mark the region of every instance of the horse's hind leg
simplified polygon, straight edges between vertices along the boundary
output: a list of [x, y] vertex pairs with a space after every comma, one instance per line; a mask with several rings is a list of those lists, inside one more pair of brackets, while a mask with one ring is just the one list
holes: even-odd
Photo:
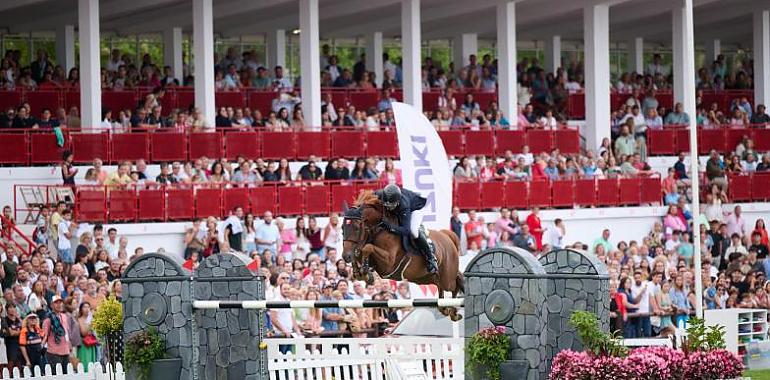
[[[458, 312], [457, 307], [438, 307], [439, 311], [445, 316], [449, 317], [453, 321], [458, 321], [463, 318]], [[443, 299], [446, 298], [445, 290], [437, 284], [439, 291], [439, 299]], [[455, 294], [455, 290], [451, 293]]]

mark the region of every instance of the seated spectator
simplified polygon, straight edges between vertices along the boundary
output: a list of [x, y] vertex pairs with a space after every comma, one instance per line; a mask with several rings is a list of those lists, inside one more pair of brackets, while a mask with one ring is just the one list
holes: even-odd
[[689, 125], [690, 120], [688, 115], [684, 112], [684, 109], [682, 103], [676, 103], [675, 110], [667, 115], [665, 119], [665, 125]]
[[766, 108], [763, 104], [759, 104], [756, 108], [756, 112], [751, 116], [750, 121], [751, 124], [756, 126], [763, 125], [770, 123], [770, 116], [766, 112]]

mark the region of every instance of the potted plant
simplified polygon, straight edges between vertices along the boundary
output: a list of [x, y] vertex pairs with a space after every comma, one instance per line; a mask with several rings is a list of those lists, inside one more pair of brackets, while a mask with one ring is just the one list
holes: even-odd
[[122, 343], [123, 321], [122, 305], [113, 295], [101, 304], [99, 308], [94, 312], [92, 326], [98, 337], [106, 347], [106, 355], [108, 362], [114, 366], [117, 362], [122, 362]]
[[510, 339], [505, 332], [505, 327], [501, 326], [496, 327], [489, 327], [481, 330], [470, 338], [471, 340], [466, 353], [469, 366], [476, 372], [474, 377], [477, 379], [487, 378], [493, 380], [501, 380], [501, 365], [507, 360], [510, 349]]
[[150, 328], [139, 332], [130, 337], [125, 343], [124, 361], [128, 370], [128, 379], [149, 380], [153, 379], [174, 380], [179, 379], [181, 371], [181, 358], [166, 359], [165, 343], [154, 327]]

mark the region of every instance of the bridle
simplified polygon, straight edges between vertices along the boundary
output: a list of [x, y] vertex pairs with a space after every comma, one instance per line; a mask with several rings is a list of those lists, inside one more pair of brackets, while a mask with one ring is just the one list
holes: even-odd
[[[381, 216], [379, 222], [373, 226], [366, 225], [359, 209], [357, 208], [350, 208], [349, 211], [354, 211], [345, 213], [343, 221], [343, 242], [355, 244], [352, 251], [353, 265], [354, 269], [361, 275], [367, 274], [370, 270], [368, 259], [361, 262], [359, 268], [355, 268], [358, 266], [358, 260], [361, 256], [362, 248], [368, 244], [373, 244], [377, 236], [386, 229], [383, 217]], [[353, 225], [357, 225], [358, 237], [349, 236], [344, 231]]]

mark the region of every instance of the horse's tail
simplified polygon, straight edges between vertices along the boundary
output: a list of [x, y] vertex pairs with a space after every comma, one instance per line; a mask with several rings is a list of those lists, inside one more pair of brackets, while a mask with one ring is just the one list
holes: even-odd
[[456, 284], [455, 294], [452, 296], [456, 296], [457, 293], [460, 293], [464, 294], [464, 274], [458, 271], [457, 275], [455, 280]]
[[449, 237], [452, 241], [454, 245], [457, 250], [459, 256], [460, 250], [460, 243], [459, 238], [453, 231], [449, 230], [443, 230], [444, 233], [449, 236]]

